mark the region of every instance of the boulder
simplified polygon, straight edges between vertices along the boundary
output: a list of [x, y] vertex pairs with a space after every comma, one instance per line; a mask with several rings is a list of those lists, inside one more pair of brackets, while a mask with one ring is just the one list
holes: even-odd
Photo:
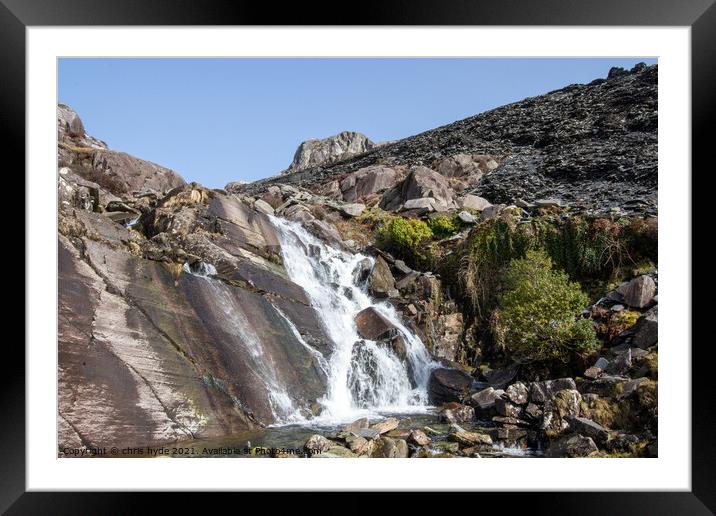
[[377, 430], [380, 434], [384, 434], [388, 432], [397, 428], [399, 424], [399, 420], [395, 418], [391, 417], [374, 424], [370, 428]]
[[458, 200], [458, 205], [463, 209], [467, 209], [472, 210], [481, 211], [493, 205], [490, 202], [483, 198], [472, 194], [468, 194]]
[[380, 435], [380, 430], [373, 428], [358, 428], [351, 432], [353, 434], [359, 437], [367, 439], [377, 439]]
[[498, 163], [492, 156], [477, 154], [456, 154], [439, 160], [434, 163], [435, 170], [446, 177], [457, 178], [469, 178], [469, 184], [477, 184], [484, 174], [489, 172], [498, 167]]
[[368, 307], [358, 313], [355, 317], [355, 321], [359, 335], [363, 338], [371, 340], [376, 340], [393, 337], [396, 333], [397, 329], [386, 317], [381, 314], [373, 307]]
[[369, 426], [369, 422], [367, 418], [361, 418], [343, 427], [343, 432], [351, 433], [361, 429], [368, 428]]
[[470, 396], [471, 404], [476, 407], [482, 410], [488, 410], [494, 408], [496, 400], [500, 398], [505, 392], [501, 390], [497, 390], [492, 387], [488, 387]]
[[529, 397], [530, 401], [540, 404], [542, 404], [553, 396], [557, 392], [565, 389], [572, 390], [576, 389], [575, 381], [571, 378], [562, 378], [560, 379], [550, 380], [538, 382], [532, 382], [529, 387], [530, 392]]
[[558, 199], [551, 198], [549, 199], [539, 199], [535, 200], [533, 204], [537, 207], [541, 208], [562, 207], [562, 202]]
[[644, 308], [650, 304], [656, 292], [656, 285], [653, 279], [648, 275], [642, 275], [617, 288], [619, 292], [623, 297], [624, 301], [627, 305], [636, 308]]
[[304, 446], [305, 449], [317, 452], [324, 452], [336, 444], [332, 441], [319, 434], [314, 434], [307, 440]]
[[368, 278], [368, 289], [371, 294], [378, 298], [395, 297], [396, 292], [397, 292], [394, 278], [392, 274], [389, 266], [380, 254], [376, 259], [372, 270]]
[[454, 402], [445, 404], [439, 414], [441, 421], [453, 424], [475, 421], [475, 411], [473, 407]]
[[364, 204], [358, 203], [349, 203], [347, 204], [340, 204], [339, 209], [343, 214], [349, 217], [357, 217], [361, 215], [365, 211], [366, 207]]
[[375, 443], [374, 451], [371, 453], [371, 457], [376, 458], [409, 458], [409, 449], [406, 441], [402, 439], [393, 439], [382, 435]]
[[658, 340], [658, 305], [657, 305], [641, 315], [636, 324], [629, 331], [633, 333], [632, 344], [638, 348], [645, 349], [657, 344]]
[[394, 187], [400, 179], [400, 175], [396, 171], [391, 168], [380, 166], [370, 166], [358, 170], [350, 174], [341, 180], [339, 187], [343, 200], [349, 202], [354, 202], [369, 195]]
[[592, 438], [577, 434], [562, 437], [551, 443], [545, 453], [545, 457], [554, 458], [561, 458], [586, 457], [598, 451], [598, 449]]
[[430, 196], [425, 198], [411, 199], [406, 201], [403, 205], [401, 209], [403, 211], [417, 210], [422, 213], [426, 213], [430, 212], [437, 211], [436, 206], [436, 200]]
[[261, 199], [257, 199], [254, 203], [254, 209], [259, 212], [265, 214], [270, 215], [274, 215], [274, 208], [267, 202]]
[[431, 403], [437, 405], [454, 401], [459, 403], [469, 393], [469, 389], [472, 382], [472, 377], [468, 374], [457, 369], [439, 368], [433, 370], [430, 375], [428, 383], [428, 395]]
[[370, 455], [372, 452], [375, 444], [375, 440], [370, 440], [353, 434], [349, 434], [345, 439], [346, 444], [350, 450], [350, 451], [359, 456], [366, 455]]
[[515, 363], [502, 369], [496, 369], [485, 373], [484, 375], [489, 385], [496, 389], [503, 389], [514, 380], [519, 370], [519, 364]]
[[571, 429], [577, 433], [591, 438], [599, 443], [606, 443], [610, 433], [602, 426], [588, 418], [580, 417], [567, 418]]
[[605, 370], [606, 373], [614, 375], [621, 375], [626, 373], [632, 366], [632, 357], [631, 348], [627, 348], [627, 350], [619, 355], [608, 364]]
[[419, 446], [424, 446], [429, 445], [433, 440], [425, 434], [422, 430], [414, 429], [410, 431], [409, 441]]
[[458, 213], [458, 217], [463, 223], [468, 224], [474, 224], [478, 221], [477, 220], [473, 215], [466, 211], [462, 211]]
[[513, 404], [522, 405], [527, 403], [529, 397], [529, 393], [528, 389], [524, 383], [520, 382], [516, 382], [508, 387], [506, 390], [506, 394], [509, 399]]
[[490, 205], [483, 209], [481, 213], [481, 220], [486, 221], [484, 220], [489, 220], [497, 217], [504, 208], [504, 205]]
[[[421, 165], [412, 170], [404, 181], [397, 200], [398, 205], [413, 199], [428, 198], [434, 198], [433, 209], [444, 210], [454, 205], [453, 198], [454, 193], [446, 178], [437, 172]], [[388, 207], [388, 209], [393, 209], [393, 207]]]
[[449, 434], [448, 439], [459, 444], [464, 446], [487, 445], [492, 445], [492, 440], [489, 435], [477, 432], [460, 431]]
[[569, 428], [569, 419], [580, 416], [580, 405], [582, 398], [578, 390], [565, 389], [558, 392], [550, 399], [545, 402], [544, 409], [542, 427], [546, 435], [551, 436], [559, 435]]
[[375, 144], [364, 135], [357, 132], [344, 131], [336, 135], [322, 139], [310, 139], [301, 143], [296, 151], [292, 162], [285, 173], [289, 173], [327, 164], [363, 153], [373, 148]]
[[495, 408], [498, 414], [505, 417], [518, 418], [520, 417], [522, 410], [520, 406], [502, 397], [495, 399]]
[[283, 197], [280, 188], [277, 186], [270, 186], [263, 194], [260, 199], [262, 200], [270, 205], [274, 210], [283, 204]]

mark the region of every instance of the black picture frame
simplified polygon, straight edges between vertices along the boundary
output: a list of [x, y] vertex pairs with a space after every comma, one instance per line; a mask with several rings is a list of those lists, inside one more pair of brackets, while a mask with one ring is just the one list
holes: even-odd
[[[310, 9], [301, 3], [272, 4], [240, 1], [132, 0], [0, 0], [0, 99], [2, 110], [3, 145], [18, 159], [15, 170], [24, 170], [25, 126], [25, 76], [26, 28], [33, 26], [143, 25], [516, 25], [691, 26], [692, 105], [699, 109], [692, 109], [692, 168], [706, 174], [712, 166], [710, 129], [714, 126], [716, 105], [716, 0], [603, 0], [599, 2], [576, 0], [487, 0], [436, 1], [432, 0], [365, 1], [350, 15], [337, 15], [333, 4], [321, 1], [311, 2]], [[716, 411], [711, 398], [709, 343], [708, 338], [692, 347], [692, 492], [640, 492], [480, 494], [479, 506], [487, 508], [490, 501], [507, 504], [513, 510], [522, 505], [532, 513], [567, 514], [710, 514], [716, 510], [716, 448], [713, 427]], [[0, 510], [13, 514], [92, 514], [137, 512], [146, 506], [149, 494], [26, 492], [25, 435], [25, 355], [19, 346], [6, 339], [5, 362], [13, 365], [5, 368], [0, 393], [1, 435], [4, 448], [0, 464]], [[186, 504], [185, 495], [166, 492], [158, 498], [165, 511], [175, 504]], [[290, 505], [307, 503], [292, 495]]]

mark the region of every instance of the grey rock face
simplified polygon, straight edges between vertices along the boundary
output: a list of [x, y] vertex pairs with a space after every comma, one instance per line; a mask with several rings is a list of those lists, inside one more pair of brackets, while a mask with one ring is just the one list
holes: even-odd
[[373, 148], [375, 144], [364, 135], [357, 132], [344, 131], [336, 135], [322, 139], [310, 139], [300, 144], [286, 173], [298, 171], [313, 167], [324, 165], [361, 154]]
[[400, 179], [400, 175], [396, 171], [391, 168], [380, 166], [371, 166], [359, 170], [350, 174], [340, 182], [339, 188], [344, 201], [349, 202], [353, 202], [371, 194], [379, 192], [394, 187]]
[[392, 168], [402, 164], [409, 167], [433, 165], [438, 160], [459, 154], [487, 154], [500, 157], [498, 166], [466, 192], [485, 197], [494, 203], [512, 204], [518, 198], [528, 203], [538, 199], [558, 198], [566, 204], [595, 212], [608, 212], [613, 207], [621, 207], [625, 212], [656, 214], [657, 186], [658, 66], [636, 67], [624, 74], [586, 84], [577, 84], [489, 111], [451, 124], [375, 148], [371, 152], [319, 168], [307, 169], [280, 178], [271, 178], [252, 184], [250, 189], [260, 191], [278, 180], [303, 185], [320, 184], [368, 166], [389, 163]]

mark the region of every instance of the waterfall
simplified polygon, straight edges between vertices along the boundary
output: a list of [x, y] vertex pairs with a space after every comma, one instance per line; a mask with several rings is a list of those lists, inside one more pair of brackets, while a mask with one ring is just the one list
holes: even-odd
[[[286, 386], [282, 383], [276, 373], [278, 368], [270, 356], [264, 353], [263, 345], [253, 325], [227, 287], [220, 281], [213, 278], [217, 273], [216, 268], [211, 264], [201, 261], [190, 265], [186, 262], [183, 267], [184, 271], [205, 280], [214, 305], [219, 313], [223, 315], [223, 319], [229, 323], [228, 332], [237, 337], [237, 343], [241, 346], [247, 360], [246, 364], [251, 370], [263, 383], [267, 396], [267, 400], [276, 423], [280, 424], [299, 423], [305, 420], [298, 402], [291, 397]], [[293, 326], [294, 335], [301, 336]], [[301, 338], [299, 342], [310, 348]], [[286, 317], [274, 306], [281, 316]]]
[[[427, 408], [427, 384], [430, 372], [436, 366], [420, 339], [403, 325], [393, 306], [386, 302], [374, 302], [362, 286], [356, 284], [356, 277], [362, 263], [369, 260], [372, 267], [373, 260], [361, 254], [351, 254], [329, 246], [311, 234], [301, 224], [271, 216], [271, 220], [277, 230], [284, 264], [290, 279], [305, 290], [332, 343], [332, 354], [326, 358], [328, 382], [326, 395], [320, 400], [323, 410], [317, 421], [334, 422], [350, 420], [369, 414], [409, 412], [421, 412]], [[359, 311], [372, 306], [388, 319], [398, 330], [405, 342], [406, 356], [404, 362], [389, 348], [377, 342], [361, 339], [357, 332], [354, 317]]]

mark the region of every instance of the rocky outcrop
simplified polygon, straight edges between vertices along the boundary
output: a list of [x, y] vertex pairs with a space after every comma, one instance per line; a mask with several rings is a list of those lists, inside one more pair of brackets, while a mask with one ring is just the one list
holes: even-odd
[[453, 199], [454, 192], [445, 177], [433, 170], [423, 166], [419, 166], [412, 170], [400, 186], [385, 194], [381, 201], [381, 208], [388, 210], [397, 210], [405, 205], [405, 209], [412, 209], [419, 206], [411, 206], [407, 204], [410, 200], [431, 199], [431, 205], [435, 211], [444, 211], [455, 206]]
[[84, 126], [77, 113], [67, 106], [60, 104], [57, 112], [58, 124], [58, 161], [60, 166], [67, 167], [85, 180], [96, 183], [109, 193], [119, 196], [130, 195], [152, 195], [161, 196], [173, 188], [183, 185], [184, 181], [176, 172], [125, 153], [109, 150], [104, 143], [85, 134]]
[[513, 204], [518, 198], [530, 202], [539, 199], [556, 198], [575, 207], [595, 212], [608, 212], [616, 208], [629, 212], [655, 214], [657, 194], [657, 97], [658, 66], [637, 66], [630, 71], [586, 84], [577, 84], [505, 106], [376, 148], [365, 154], [320, 167], [306, 169], [278, 178], [271, 178], [250, 184], [245, 192], [259, 192], [278, 182], [305, 186], [320, 185], [369, 166], [433, 166], [436, 161], [459, 155], [488, 155], [497, 157], [498, 166], [468, 190], [495, 203]]
[[371, 166], [359, 170], [348, 175], [340, 181], [339, 186], [340, 193], [344, 201], [349, 202], [354, 202], [370, 195], [378, 193], [393, 187], [401, 179], [400, 174], [391, 168], [380, 166]]
[[345, 131], [336, 135], [322, 139], [312, 139], [302, 142], [297, 149], [292, 162], [285, 173], [289, 173], [327, 164], [365, 153], [376, 145], [364, 135], [356, 132]]

